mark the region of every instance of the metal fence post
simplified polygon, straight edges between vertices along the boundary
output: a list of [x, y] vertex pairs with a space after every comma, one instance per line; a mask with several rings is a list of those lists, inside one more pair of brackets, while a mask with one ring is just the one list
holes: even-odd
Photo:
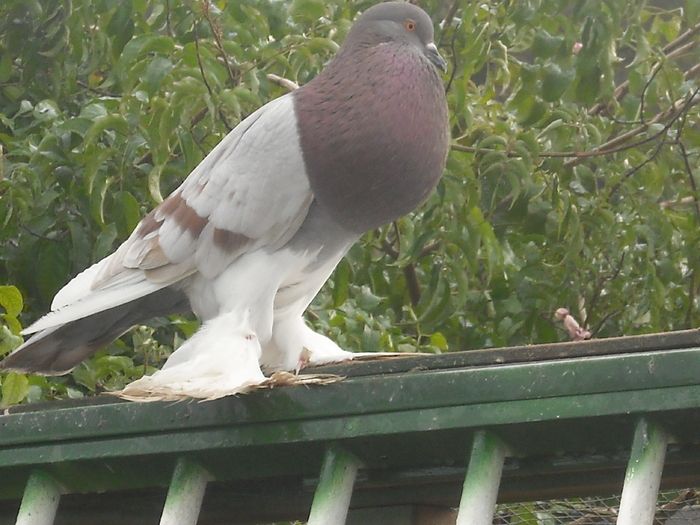
[[667, 443], [667, 437], [661, 426], [642, 418], [637, 425], [630, 458], [627, 468], [622, 494], [617, 525], [653, 525], [658, 493], [664, 462]]
[[16, 523], [18, 525], [52, 525], [54, 521], [61, 495], [61, 491], [57, 482], [46, 473], [39, 471], [34, 471], [28, 479], [24, 492]]
[[464, 482], [457, 521], [457, 525], [492, 525], [498, 492], [506, 451], [505, 445], [495, 436], [482, 430], [475, 433], [469, 464]]
[[318, 486], [315, 492], [307, 525], [343, 525], [346, 521], [354, 484], [359, 465], [359, 461], [351, 454], [335, 446], [330, 446], [326, 451]]
[[207, 483], [211, 478], [210, 474], [200, 466], [181, 457], [177, 463], [169, 489], [159, 525], [195, 525], [198, 518]]

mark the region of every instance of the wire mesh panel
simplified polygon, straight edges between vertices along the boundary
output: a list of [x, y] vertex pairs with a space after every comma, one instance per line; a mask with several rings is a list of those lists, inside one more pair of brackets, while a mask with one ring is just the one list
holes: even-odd
[[[604, 525], [616, 523], [620, 504], [620, 496], [594, 497], [498, 505], [493, 524], [498, 525]], [[700, 495], [696, 489], [687, 489], [683, 490], [664, 491], [659, 494], [656, 507], [654, 525], [700, 525]]]

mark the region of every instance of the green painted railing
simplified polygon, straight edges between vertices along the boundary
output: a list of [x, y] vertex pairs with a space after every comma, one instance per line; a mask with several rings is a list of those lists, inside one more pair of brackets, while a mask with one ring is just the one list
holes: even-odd
[[345, 380], [325, 386], [283, 387], [208, 402], [128, 403], [106, 396], [85, 400], [6, 408], [0, 417], [0, 524], [160, 523], [181, 525], [198, 523], [247, 524], [300, 520], [313, 525], [381, 523], [491, 525], [495, 503], [621, 493], [618, 525], [652, 525], [658, 489], [700, 486], [700, 331], [687, 331], [626, 338], [409, 357], [323, 368], [324, 372], [345, 376]]

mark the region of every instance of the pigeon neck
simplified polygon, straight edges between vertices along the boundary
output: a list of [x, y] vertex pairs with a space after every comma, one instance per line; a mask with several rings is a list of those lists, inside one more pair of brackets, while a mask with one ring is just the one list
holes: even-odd
[[444, 168], [449, 143], [448, 115], [443, 86], [437, 71], [421, 51], [412, 46], [393, 43], [386, 43], [368, 47], [354, 45], [341, 51], [322, 74], [305, 86], [294, 92], [295, 106], [303, 155], [312, 190], [320, 205], [328, 210], [329, 214], [351, 231], [364, 232], [400, 217], [409, 212], [424, 200], [437, 183]]

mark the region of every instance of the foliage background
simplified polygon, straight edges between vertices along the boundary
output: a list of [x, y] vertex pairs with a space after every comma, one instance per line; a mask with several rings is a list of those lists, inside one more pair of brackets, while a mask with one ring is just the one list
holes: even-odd
[[[700, 145], [698, 118], [700, 1], [554, 0], [425, 0], [418, 3], [432, 15], [441, 52], [452, 65], [445, 79], [452, 118], [453, 146], [441, 186], [415, 214], [363, 236], [311, 306], [308, 320], [348, 349], [439, 352], [566, 340], [569, 336], [553, 313], [565, 307], [595, 338], [697, 327], [699, 197], [696, 186]], [[357, 13], [375, 2], [300, 0], [4, 0], [0, 6], [0, 201], [0, 356], [20, 344], [19, 330], [48, 310], [53, 294], [79, 271], [113, 251], [144, 215], [173, 190], [233, 126], [265, 102], [287, 91], [268, 74], [303, 84], [316, 75], [335, 52]], [[158, 365], [197, 325], [192, 319], [171, 318], [141, 326], [62, 378], [50, 378], [2, 374], [2, 405], [59, 397], [74, 397], [118, 387]]]

